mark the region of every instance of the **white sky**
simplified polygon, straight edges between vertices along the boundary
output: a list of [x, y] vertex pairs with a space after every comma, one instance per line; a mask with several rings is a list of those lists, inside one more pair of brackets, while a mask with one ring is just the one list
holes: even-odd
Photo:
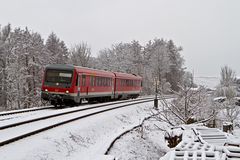
[[13, 27], [27, 27], [32, 30], [41, 34], [45, 40], [52, 31], [58, 35], [60, 39], [64, 40], [69, 47], [74, 44], [84, 41], [91, 45], [93, 53], [96, 56], [99, 50], [108, 47], [115, 43], [122, 42], [129, 42], [134, 39], [139, 41], [143, 45], [148, 41], [157, 38], [171, 39], [179, 46], [181, 45], [184, 49], [182, 53], [186, 61], [187, 70], [194, 71], [195, 76], [218, 76], [220, 71], [220, 67], [226, 65], [230, 66], [239, 76], [240, 72], [239, 62], [240, 58], [240, 45], [239, 41], [240, 35], [240, 0], [84, 0], [0, 0], [0, 24], [5, 25], [10, 22]]

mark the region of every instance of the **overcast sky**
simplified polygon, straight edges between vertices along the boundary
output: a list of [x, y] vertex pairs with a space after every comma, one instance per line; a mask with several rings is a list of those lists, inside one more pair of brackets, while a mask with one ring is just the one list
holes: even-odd
[[194, 71], [195, 76], [219, 76], [221, 66], [228, 65], [240, 76], [240, 0], [84, 0], [0, 0], [0, 24], [5, 26], [8, 22], [14, 27], [27, 27], [32, 30], [40, 33], [45, 40], [51, 32], [55, 32], [60, 39], [64, 40], [69, 47], [77, 43], [84, 41], [88, 43], [91, 47], [94, 55], [97, 55], [98, 51], [119, 42], [129, 42], [134, 39], [139, 41], [143, 45], [148, 41], [157, 38], [172, 39], [178, 46], [182, 46], [183, 50], [182, 54], [186, 60], [185, 65], [189, 71]]

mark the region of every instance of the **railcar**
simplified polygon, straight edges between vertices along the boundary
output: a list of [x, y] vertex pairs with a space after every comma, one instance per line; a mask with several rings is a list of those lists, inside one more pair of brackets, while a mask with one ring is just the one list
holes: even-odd
[[114, 72], [115, 77], [115, 81], [114, 85], [115, 89], [114, 88], [115, 98], [118, 99], [136, 98], [139, 96], [141, 89], [142, 83], [142, 79], [141, 77], [134, 74], [128, 74], [124, 73]]
[[141, 77], [134, 75], [123, 73], [105, 71], [88, 68], [78, 66], [57, 64], [48, 65], [45, 69], [44, 76], [42, 83], [42, 88], [41, 97], [42, 99], [50, 102], [51, 104], [56, 106], [61, 105], [72, 105], [81, 104], [82, 100], [84, 99], [91, 103], [96, 101], [101, 102], [108, 101], [116, 99], [131, 98], [135, 98], [140, 95], [141, 89]]

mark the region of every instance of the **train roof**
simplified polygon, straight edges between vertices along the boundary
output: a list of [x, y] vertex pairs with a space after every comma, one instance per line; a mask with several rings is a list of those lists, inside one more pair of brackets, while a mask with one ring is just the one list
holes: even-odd
[[46, 69], [59, 69], [70, 70], [74, 70], [74, 66], [69, 64], [50, 64], [46, 66]]
[[85, 67], [80, 66], [76, 66], [69, 64], [51, 64], [46, 66], [46, 69], [57, 69], [72, 70], [76, 69], [77, 72], [91, 74], [89, 75], [101, 76], [99, 75], [105, 76], [112, 77], [116, 75], [117, 79], [118, 78], [133, 79], [140, 80], [143, 78], [139, 76], [138, 75], [125, 73], [118, 72], [114, 72], [101, 70]]
[[117, 72], [113, 72], [116, 76], [118, 78], [124, 78], [131, 79], [140, 80], [143, 78], [139, 76], [138, 75], [125, 73]]
[[78, 66], [75, 66], [75, 68], [77, 71], [77, 72], [90, 74], [91, 75], [97, 76], [101, 75], [103, 76], [114, 77], [114, 74], [112, 72], [108, 71], [101, 70], [90, 68]]

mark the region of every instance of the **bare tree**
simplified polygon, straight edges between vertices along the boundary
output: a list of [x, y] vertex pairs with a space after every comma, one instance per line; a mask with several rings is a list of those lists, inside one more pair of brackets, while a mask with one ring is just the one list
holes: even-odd
[[202, 122], [206, 122], [214, 118], [215, 113], [214, 108], [211, 107], [211, 103], [209, 98], [206, 93], [206, 89], [203, 87], [196, 88], [179, 86], [180, 89], [179, 92], [175, 92], [177, 96], [177, 97], [170, 102], [169, 102], [162, 98], [161, 102], [161, 106], [158, 111], [153, 110], [153, 113], [158, 121], [162, 121], [167, 123], [173, 126], [183, 124], [197, 123]]
[[76, 65], [80, 66], [89, 67], [89, 62], [91, 54], [91, 49], [88, 45], [87, 43], [82, 42], [82, 43], [75, 45], [72, 49], [71, 47], [70, 54], [70, 63]]
[[220, 77], [221, 75], [220, 84], [216, 91], [216, 95], [226, 97], [225, 101], [221, 102], [216, 102], [216, 105], [219, 110], [219, 114], [217, 115], [221, 122], [222, 121], [228, 121], [234, 123], [236, 122], [237, 124], [238, 117], [240, 113], [240, 109], [239, 106], [236, 105], [236, 100], [235, 98], [237, 94], [236, 89], [234, 85], [234, 82], [236, 78], [235, 76], [235, 72], [229, 67], [227, 66], [225, 66], [221, 68]]
[[232, 86], [236, 77], [235, 73], [230, 67], [226, 66], [222, 67], [221, 70], [220, 76], [221, 76], [220, 82], [221, 86], [223, 86], [227, 87]]

